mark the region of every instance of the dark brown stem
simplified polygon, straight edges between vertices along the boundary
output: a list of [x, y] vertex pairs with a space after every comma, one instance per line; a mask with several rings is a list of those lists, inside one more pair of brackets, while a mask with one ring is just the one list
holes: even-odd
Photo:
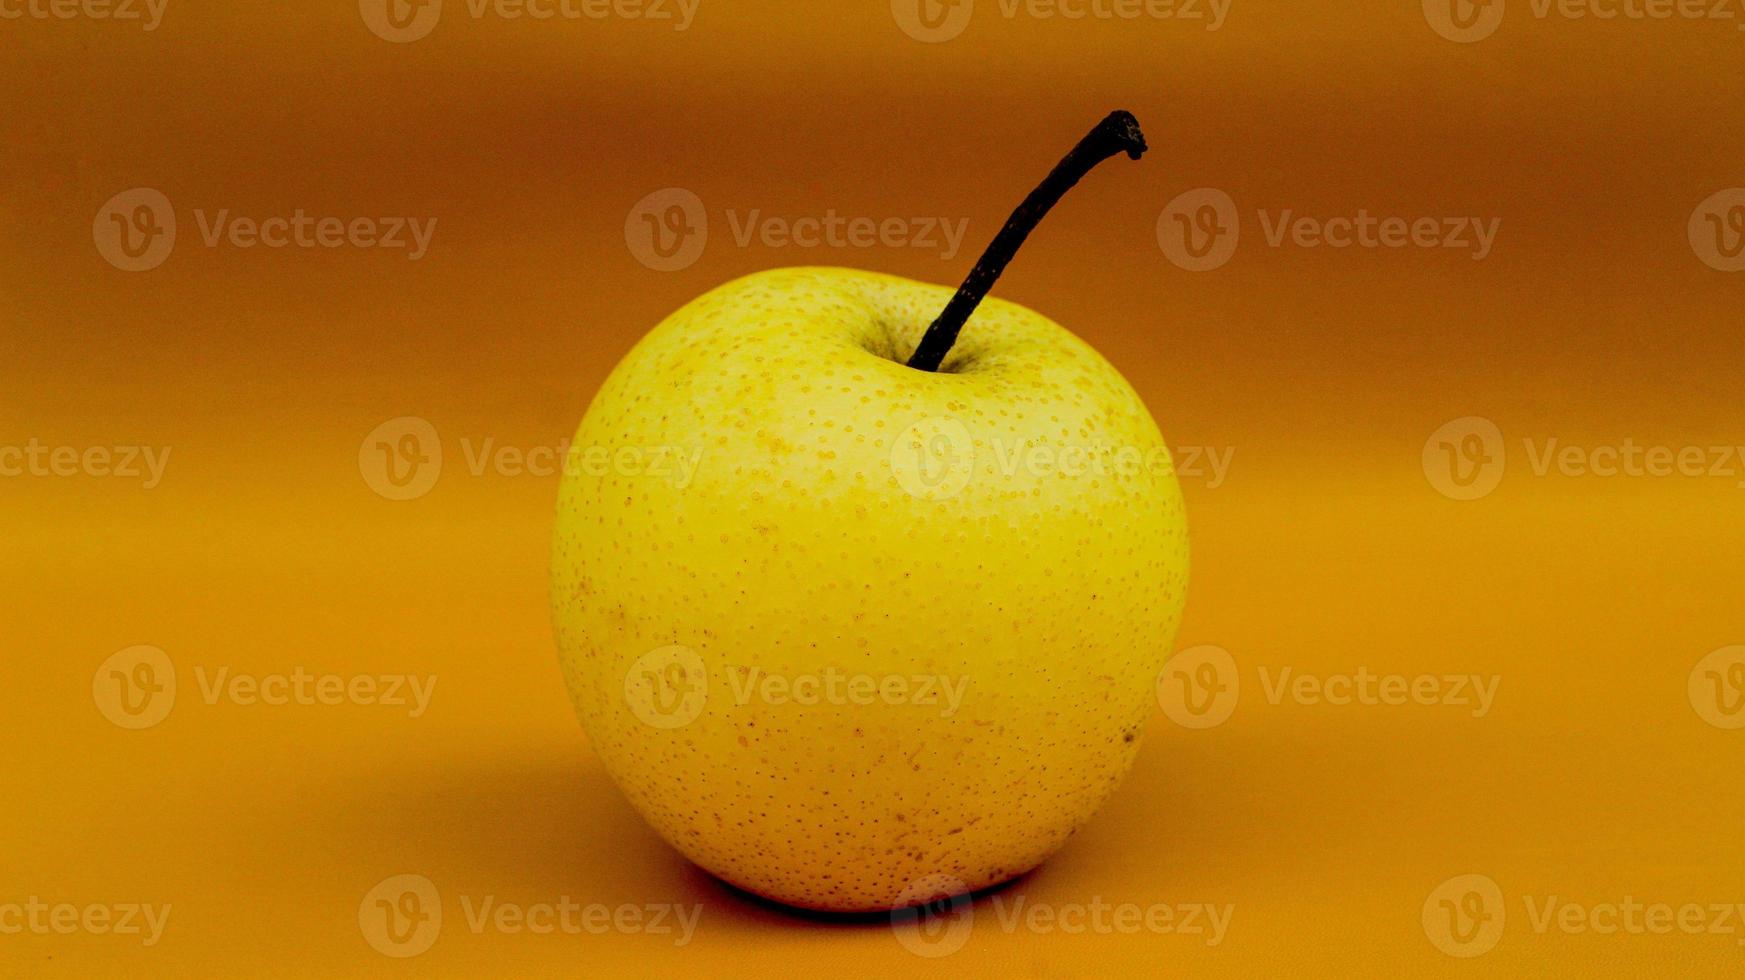
[[1136, 118], [1124, 110], [1113, 111], [1100, 122], [1061, 160], [1046, 178], [1018, 206], [989, 245], [947, 305], [929, 327], [906, 365], [920, 370], [937, 371], [954, 344], [963, 326], [1035, 227], [1068, 190], [1099, 163], [1120, 152], [1124, 152], [1137, 161], [1147, 148]]

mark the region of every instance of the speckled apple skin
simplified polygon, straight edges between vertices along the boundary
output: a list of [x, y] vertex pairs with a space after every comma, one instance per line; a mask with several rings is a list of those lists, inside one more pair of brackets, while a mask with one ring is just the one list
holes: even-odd
[[[561, 483], [553, 549], [552, 600], [562, 670], [587, 735], [616, 783], [652, 827], [689, 859], [731, 884], [792, 906], [839, 911], [882, 910], [931, 898], [940, 880], [979, 890], [1029, 871], [1062, 846], [1114, 790], [1132, 765], [1184, 604], [1189, 551], [1183, 503], [1161, 433], [1135, 392], [1109, 363], [1065, 329], [1028, 309], [992, 298], [982, 303], [938, 374], [901, 365], [952, 290], [845, 268], [790, 268], [727, 282], [666, 318], [623, 359], [599, 391], [575, 435], [575, 447], [661, 447], [702, 455], [689, 483], [640, 462], [572, 467]], [[912, 423], [932, 416], [958, 419], [975, 444], [969, 481], [938, 500], [912, 495], [900, 481], [892, 444]], [[832, 667], [842, 676], [943, 678], [963, 683], [960, 708], [925, 704], [917, 680], [898, 703], [801, 703], [744, 691], [746, 678], [824, 676]], [[625, 677], [645, 654], [673, 644], [692, 650], [707, 672], [706, 696], [690, 723], [656, 728], [632, 710]], [[1153, 464], [1072, 476], [1013, 459], [1028, 447], [1133, 447]]]

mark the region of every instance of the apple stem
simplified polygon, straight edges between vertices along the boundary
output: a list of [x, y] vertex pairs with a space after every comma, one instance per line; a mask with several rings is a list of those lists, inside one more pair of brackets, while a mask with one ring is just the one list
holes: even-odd
[[906, 366], [926, 371], [937, 371], [956, 341], [961, 329], [1032, 231], [1067, 191], [1098, 164], [1122, 151], [1135, 161], [1148, 149], [1136, 118], [1125, 110], [1115, 110], [1102, 120], [1070, 151], [1012, 213], [939, 316], [929, 326]]

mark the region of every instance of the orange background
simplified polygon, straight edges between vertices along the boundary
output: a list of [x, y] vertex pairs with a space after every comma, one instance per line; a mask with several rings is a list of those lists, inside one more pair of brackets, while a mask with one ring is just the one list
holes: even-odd
[[[1234, 2], [1225, 23], [1008, 17], [983, 0], [961, 36], [936, 44], [911, 39], [882, 0], [775, 5], [704, 0], [688, 31], [642, 20], [475, 20], [454, 0], [428, 38], [394, 45], [370, 33], [355, 3], [170, 1], [159, 29], [85, 18], [0, 20], [0, 444], [171, 447], [163, 484], [86, 476], [1, 478], [0, 902], [170, 903], [169, 929], [155, 947], [118, 935], [0, 935], [0, 976], [567, 975], [653, 969], [712, 975], [948, 970], [1009, 976], [1363, 974], [1738, 975], [1745, 936], [1535, 932], [1523, 902], [1745, 902], [1743, 733], [1709, 724], [1686, 696], [1693, 664], [1745, 639], [1741, 472], [1719, 478], [1535, 476], [1522, 444], [1743, 446], [1741, 276], [1708, 268], [1685, 238], [1693, 207], [1745, 179], [1744, 37], [1736, 21], [1545, 19], [1512, 0], [1495, 35], [1466, 45], [1437, 36], [1417, 3]], [[887, 922], [800, 918], [733, 893], [686, 864], [640, 824], [587, 749], [555, 669], [544, 586], [555, 478], [469, 473], [462, 445], [557, 446], [614, 363], [661, 316], [727, 278], [781, 264], [842, 264], [955, 283], [1014, 204], [1093, 120], [1117, 106], [1141, 118], [1153, 153], [1104, 165], [1049, 218], [998, 288], [1089, 339], [1134, 382], [1173, 444], [1235, 451], [1226, 480], [1185, 479], [1196, 566], [1180, 646], [1219, 644], [1241, 665], [1242, 700], [1226, 724], [1197, 732], [1158, 716], [1129, 783], [1063, 853], [1001, 895], [1047, 905], [1230, 903], [1235, 917], [1219, 946], [1191, 936], [1005, 931], [985, 896], [963, 949], [931, 963], [901, 947]], [[431, 252], [205, 247], [193, 214], [436, 217]], [[1497, 706], [1483, 719], [1457, 707], [1269, 703], [1255, 670], [1498, 675]], [[1269, 247], [1255, 214], [1348, 215], [1500, 218], [1494, 252]], [[514, 902], [703, 903], [696, 937], [473, 934], [456, 896]], [[263, 674], [435, 674], [431, 709], [205, 704], [193, 670]], [[726, 215], [968, 218], [964, 250], [739, 247]], [[449, 918], [435, 947], [406, 961], [381, 956], [360, 935], [357, 904], [377, 881], [407, 872], [437, 883]], [[141, 732], [113, 726], [93, 704], [92, 675], [108, 655], [138, 643], [165, 650], [183, 685], [169, 718]], [[151, 272], [119, 272], [93, 247], [92, 219], [114, 193], [145, 185], [167, 195], [181, 223], [174, 254]], [[1198, 274], [1173, 266], [1157, 243], [1157, 215], [1180, 192], [1209, 185], [1240, 206], [1242, 241], [1227, 266]], [[428, 496], [390, 502], [359, 475], [359, 442], [396, 416], [427, 418], [441, 434], [447, 463]], [[1433, 888], [1464, 873], [1489, 876], [1506, 896], [1507, 927], [1496, 947], [1468, 963], [1437, 950], [1419, 916]], [[625, 217], [637, 200], [668, 186], [696, 192], [711, 220], [704, 256], [676, 273], [649, 270], [626, 245]], [[1495, 421], [1510, 455], [1496, 492], [1464, 503], [1437, 492], [1420, 460], [1433, 431], [1464, 415]]]

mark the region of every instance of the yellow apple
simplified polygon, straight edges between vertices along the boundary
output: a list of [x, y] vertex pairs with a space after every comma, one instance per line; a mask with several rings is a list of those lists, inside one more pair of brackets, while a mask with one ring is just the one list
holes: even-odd
[[1024, 307], [990, 298], [970, 317], [937, 371], [904, 364], [953, 290], [871, 272], [799, 267], [746, 276], [697, 298], [661, 323], [614, 369], [582, 419], [561, 487], [552, 559], [552, 597], [562, 670], [590, 741], [619, 787], [655, 830], [692, 861], [736, 886], [790, 905], [837, 911], [888, 909], [999, 883], [1039, 865], [1089, 819], [1131, 767], [1183, 606], [1189, 556], [1182, 500], [1162, 435], [1137, 394], [1111, 365], [1067, 330]]

